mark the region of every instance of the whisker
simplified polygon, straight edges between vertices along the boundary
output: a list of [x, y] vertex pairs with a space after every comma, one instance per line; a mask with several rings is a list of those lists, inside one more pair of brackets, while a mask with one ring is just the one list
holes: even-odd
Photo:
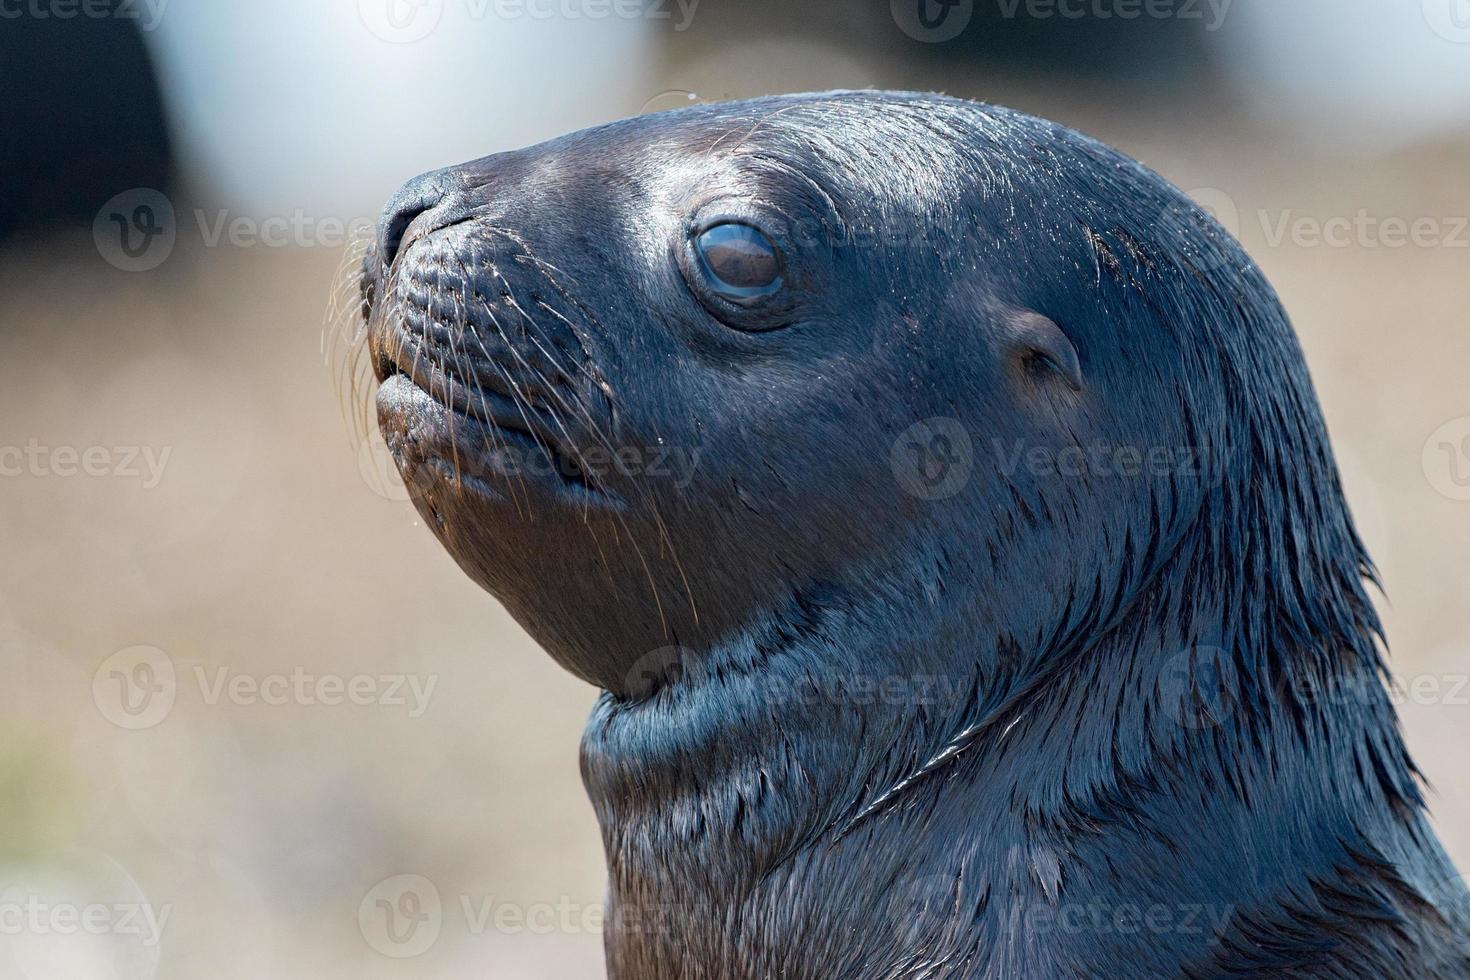
[[369, 430], [365, 399], [361, 397], [366, 386], [361, 367], [367, 359], [367, 323], [360, 300], [353, 302], [352, 298], [361, 295], [362, 264], [371, 242], [363, 235], [348, 242], [342, 253], [324, 314], [320, 345], [324, 365], [332, 379], [337, 394], [339, 411], [346, 425], [349, 438], [359, 444]]
[[[652, 514], [661, 539], [661, 550], [666, 546], [684, 587], [693, 619], [696, 623], [700, 620], [697, 605], [688, 577], [670, 533], [659, 512], [655, 495], [645, 487], [635, 484], [641, 493], [642, 499]], [[527, 336], [558, 371], [565, 375], [572, 376], [542, 344], [536, 333], [540, 329], [534, 317], [519, 304], [511, 292], [509, 283], [497, 271], [497, 276], [505, 288], [508, 300], [534, 329], [527, 331]], [[657, 594], [658, 590], [641, 550], [633, 539], [632, 531], [620, 517], [620, 521], [628, 532], [630, 539], [649, 577], [666, 636], [670, 635], [660, 599]], [[608, 435], [604, 434], [584, 405], [578, 405], [588, 426], [596, 438], [611, 452], [616, 452], [616, 445]], [[527, 362], [511, 345], [512, 351], [526, 368], [536, 374], [546, 383], [545, 375]], [[571, 325], [569, 320], [558, 311], [543, 302], [536, 304]], [[584, 509], [584, 524], [588, 521]]]

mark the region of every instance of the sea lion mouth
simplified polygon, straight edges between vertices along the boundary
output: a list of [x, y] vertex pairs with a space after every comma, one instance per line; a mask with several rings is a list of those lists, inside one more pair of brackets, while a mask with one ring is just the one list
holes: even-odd
[[530, 480], [558, 487], [582, 504], [591, 500], [612, 503], [617, 497], [581, 461], [577, 450], [523, 393], [506, 392], [477, 376], [464, 377], [465, 367], [453, 365], [426, 350], [426, 345], [401, 329], [390, 329], [375, 347], [375, 371], [380, 379], [377, 406], [380, 426], [391, 453], [411, 486], [420, 477], [445, 480], [494, 499], [511, 497]]
[[457, 482], [483, 495], [529, 503], [550, 487], [554, 498], [570, 498], [581, 505], [621, 502], [599, 471], [587, 462], [579, 442], [602, 430], [591, 393], [599, 389], [584, 339], [552, 300], [557, 297], [535, 265], [535, 276], [524, 272], [527, 255], [519, 242], [462, 225], [418, 239], [385, 270], [370, 255], [364, 281], [364, 307], [373, 367], [380, 384], [377, 402], [380, 427], [407, 480], [420, 475]]

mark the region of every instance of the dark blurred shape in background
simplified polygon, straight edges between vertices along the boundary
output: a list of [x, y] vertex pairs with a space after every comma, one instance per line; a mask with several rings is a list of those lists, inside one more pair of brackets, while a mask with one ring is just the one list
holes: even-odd
[[1209, 33], [1213, 25], [1203, 2], [1199, 18], [1145, 18], [1136, 16], [1137, 0], [1089, 0], [1083, 17], [1069, 12], [1084, 6], [1057, 7], [1049, 17], [1020, 16], [1022, 0], [980, 3], [963, 0], [866, 0], [862, 3], [822, 2], [797, 4], [784, 0], [703, 0], [687, 32], [667, 37], [681, 56], [698, 56], [702, 47], [727, 47], [742, 41], [778, 35], [786, 39], [821, 42], [911, 63], [927, 63], [939, 72], [965, 62], [993, 73], [1012, 71], [1061, 79], [1109, 80], [1122, 85], [1173, 80], [1198, 71], [1209, 62]]
[[[0, 244], [37, 235], [61, 226], [89, 227], [102, 204], [122, 190], [141, 186], [167, 192], [173, 183], [174, 160], [156, 73], [135, 19], [119, 16], [7, 17], [0, 28], [0, 204]], [[115, 10], [119, 0], [110, 0], [106, 6]]]
[[[1092, 16], [1085, 18], [1007, 16], [1005, 4], [981, 5], [964, 31], [950, 41], [928, 45], [915, 41], [912, 48], [927, 48], [932, 57], [942, 61], [979, 60], [995, 71], [1014, 70], [1094, 80], [1108, 80], [1125, 85], [1169, 81], [1198, 71], [1210, 62], [1206, 21], [1175, 18], [1132, 19]], [[928, 10], [931, 19], [940, 0], [897, 0]], [[1106, 10], [1118, 6], [1117, 0], [1104, 0], [1092, 6]]]

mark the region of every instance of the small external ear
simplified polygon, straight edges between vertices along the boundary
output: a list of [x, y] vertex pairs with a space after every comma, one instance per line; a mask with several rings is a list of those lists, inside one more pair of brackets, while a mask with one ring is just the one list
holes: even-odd
[[1073, 391], [1082, 391], [1083, 379], [1079, 356], [1070, 339], [1053, 320], [1035, 311], [1024, 310], [1015, 312], [1007, 319], [1014, 353], [1026, 367], [1037, 367], [1050, 372], [1064, 380]]

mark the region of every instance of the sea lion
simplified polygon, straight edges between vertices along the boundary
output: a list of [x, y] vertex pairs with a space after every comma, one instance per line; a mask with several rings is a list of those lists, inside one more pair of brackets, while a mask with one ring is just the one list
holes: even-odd
[[1373, 569], [1348, 512], [1304, 361], [1284, 311], [1259, 269], [1206, 213], [1143, 166], [1062, 126], [992, 106], [919, 93], [845, 92], [700, 106], [618, 122], [412, 180], [386, 209], [362, 278], [381, 429], [419, 510], [453, 557], [567, 669], [604, 689], [583, 738], [582, 771], [604, 835], [610, 881], [606, 963], [613, 978], [1402, 977], [1470, 975], [1465, 893], [1433, 832], [1383, 684], [1379, 624], [1364, 585]]

